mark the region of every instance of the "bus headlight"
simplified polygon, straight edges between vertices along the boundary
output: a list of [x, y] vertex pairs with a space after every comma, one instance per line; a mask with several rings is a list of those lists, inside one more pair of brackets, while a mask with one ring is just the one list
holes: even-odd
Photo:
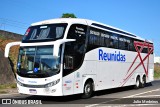
[[19, 81], [17, 79], [17, 84], [20, 84], [18, 85], [23, 86], [23, 84]]
[[45, 88], [54, 86], [55, 85], [58, 83], [59, 83], [60, 79], [57, 80], [52, 82], [51, 82], [45, 85]]

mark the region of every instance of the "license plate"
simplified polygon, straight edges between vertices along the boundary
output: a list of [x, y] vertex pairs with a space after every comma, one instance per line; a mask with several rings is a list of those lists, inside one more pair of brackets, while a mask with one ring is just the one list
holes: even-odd
[[37, 91], [34, 89], [29, 89], [29, 92], [33, 94], [37, 94]]

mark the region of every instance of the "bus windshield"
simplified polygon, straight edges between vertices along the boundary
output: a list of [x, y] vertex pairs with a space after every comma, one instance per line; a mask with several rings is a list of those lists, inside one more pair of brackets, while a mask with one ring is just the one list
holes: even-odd
[[53, 55], [53, 50], [54, 46], [38, 46], [40, 47], [34, 46], [36, 47], [21, 47], [19, 52], [19, 56], [17, 66], [17, 74], [23, 77], [38, 78], [49, 77], [58, 74], [60, 71], [60, 55], [58, 58], [54, 58]]
[[38, 42], [43, 41], [41, 42], [47, 41], [51, 41], [63, 38], [63, 37], [67, 24], [63, 23], [59, 24], [53, 24], [41, 25], [33, 26], [29, 27], [24, 35], [23, 40], [22, 38], [22, 42], [28, 42], [26, 43], [31, 42]]

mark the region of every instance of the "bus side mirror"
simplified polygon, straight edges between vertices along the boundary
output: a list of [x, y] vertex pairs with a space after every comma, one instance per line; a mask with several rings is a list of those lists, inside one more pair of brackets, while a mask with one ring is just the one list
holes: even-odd
[[4, 57], [6, 57], [6, 59], [9, 55], [9, 51], [12, 46], [19, 45], [22, 43], [20, 42], [10, 42], [12, 43], [8, 43], [5, 48], [5, 52]]
[[73, 66], [74, 62], [73, 64], [74, 59], [73, 56], [70, 56], [66, 55], [64, 61], [65, 59], [64, 63], [65, 61], [64, 68], [65, 69], [73, 69], [74, 65]]

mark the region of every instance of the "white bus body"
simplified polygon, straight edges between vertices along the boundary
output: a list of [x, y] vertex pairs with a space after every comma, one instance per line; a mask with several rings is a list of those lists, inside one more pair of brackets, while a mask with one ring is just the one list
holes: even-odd
[[[147, 41], [135, 35], [125, 31], [106, 25], [94, 21], [83, 19], [62, 18], [58, 19], [48, 20], [32, 24], [30, 28], [26, 32], [22, 41], [23, 42], [16, 42], [10, 43], [6, 46], [5, 53], [5, 57], [8, 57], [10, 47], [16, 45], [20, 45], [19, 59], [17, 65], [17, 84], [18, 92], [24, 94], [34, 95], [55, 96], [62, 96], [83, 93], [84, 98], [90, 97], [93, 91], [133, 85], [137, 87], [144, 87], [145, 83], [152, 82], [153, 80], [153, 71], [154, 67], [153, 62], [153, 44], [151, 41]], [[51, 33], [57, 36], [50, 37]], [[52, 29], [56, 31], [53, 32], [49, 31]], [[39, 29], [39, 33], [37, 33]]]

